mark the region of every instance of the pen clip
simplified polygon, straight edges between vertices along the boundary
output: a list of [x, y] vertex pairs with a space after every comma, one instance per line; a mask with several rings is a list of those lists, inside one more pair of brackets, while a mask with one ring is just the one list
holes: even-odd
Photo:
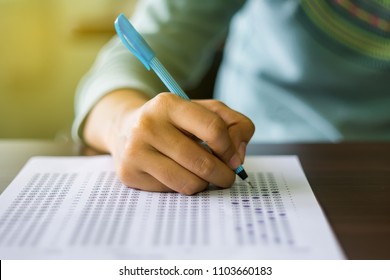
[[148, 70], [150, 70], [150, 62], [155, 56], [155, 54], [151, 48], [139, 33], [135, 29], [130, 22], [122, 12], [117, 18], [115, 22], [115, 28], [118, 35], [121, 40], [126, 47], [128, 49], [139, 59]]

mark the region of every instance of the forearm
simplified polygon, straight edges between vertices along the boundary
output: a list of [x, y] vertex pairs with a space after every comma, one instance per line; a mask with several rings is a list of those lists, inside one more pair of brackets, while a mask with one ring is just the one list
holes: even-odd
[[144, 94], [138, 91], [129, 89], [122, 89], [110, 93], [103, 97], [93, 108], [87, 117], [83, 131], [83, 139], [88, 145], [100, 151], [112, 153], [114, 147], [113, 142], [113, 138], [118, 136], [125, 122], [125, 116], [127, 116], [142, 106], [149, 98]]

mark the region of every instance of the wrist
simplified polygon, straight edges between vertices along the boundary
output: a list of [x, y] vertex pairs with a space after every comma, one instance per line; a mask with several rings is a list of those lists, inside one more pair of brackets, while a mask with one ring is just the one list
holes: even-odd
[[146, 102], [148, 98], [145, 94], [131, 89], [122, 89], [110, 93], [103, 97], [94, 107], [91, 111], [86, 121], [84, 129], [84, 138], [87, 144], [94, 148], [103, 152], [113, 153], [120, 137], [125, 134], [124, 132], [129, 124], [132, 114]]

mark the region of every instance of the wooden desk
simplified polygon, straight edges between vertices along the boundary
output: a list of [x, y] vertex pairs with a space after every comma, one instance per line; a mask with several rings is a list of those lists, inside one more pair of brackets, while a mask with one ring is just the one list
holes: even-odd
[[[332, 144], [295, 144], [291, 145], [277, 144], [253, 145], [248, 148], [248, 154], [275, 155], [298, 155], [311, 186], [331, 225], [336, 236], [349, 259], [390, 259], [390, 142], [388, 143], [354, 143]], [[34, 155], [75, 155], [82, 154], [81, 150], [73, 144], [58, 144], [47, 141], [12, 141], [0, 140], [0, 192], [4, 189], [24, 164], [28, 158]]]

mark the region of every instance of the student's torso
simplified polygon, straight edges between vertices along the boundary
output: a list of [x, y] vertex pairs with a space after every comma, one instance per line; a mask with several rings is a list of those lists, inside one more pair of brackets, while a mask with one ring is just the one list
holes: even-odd
[[[390, 59], [390, 1], [315, 0], [249, 0], [233, 20], [222, 70], [217, 88], [217, 96], [239, 110], [244, 110], [247, 106], [245, 101], [263, 103], [259, 108], [263, 112], [255, 112], [254, 105], [250, 114], [265, 125], [274, 126], [276, 133], [269, 140], [292, 141], [299, 140], [300, 136], [296, 135], [289, 138], [291, 131], [284, 131], [282, 127], [307, 122], [307, 126], [297, 129], [306, 140], [322, 140], [386, 138], [390, 138]], [[320, 119], [328, 125], [329, 131], [323, 126], [311, 135], [310, 131]], [[271, 111], [276, 108], [286, 115], [281, 120], [273, 119], [277, 116]], [[229, 80], [239, 77], [236, 83], [230, 82], [229, 88], [220, 84], [229, 76]], [[236, 93], [242, 88], [252, 93]], [[268, 140], [265, 136], [260, 136], [259, 140]], [[291, 105], [300, 109], [290, 109]]]

